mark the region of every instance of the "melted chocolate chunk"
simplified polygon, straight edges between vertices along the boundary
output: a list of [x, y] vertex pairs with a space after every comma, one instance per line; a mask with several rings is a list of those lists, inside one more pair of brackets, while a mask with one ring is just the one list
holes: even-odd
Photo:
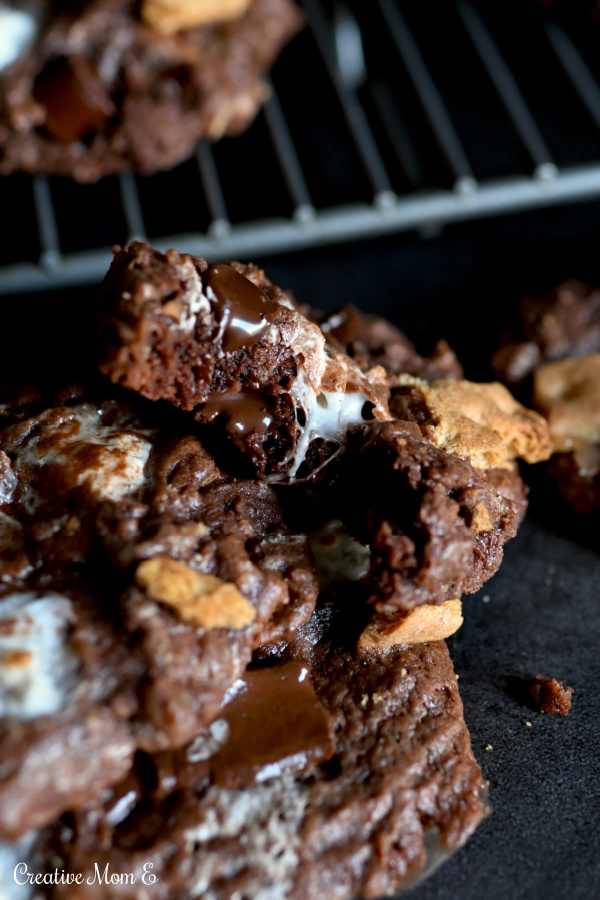
[[229, 739], [211, 761], [211, 766], [214, 782], [221, 787], [237, 788], [278, 776], [285, 772], [303, 770], [308, 766], [331, 759], [335, 751], [331, 717], [315, 694], [307, 667], [300, 662], [292, 661], [275, 667], [250, 671], [230, 689], [233, 696], [223, 710], [223, 717], [229, 725]]
[[251, 346], [258, 342], [268, 327], [271, 316], [277, 309], [277, 304], [270, 300], [263, 291], [228, 264], [219, 264], [208, 267], [202, 276], [205, 289], [210, 288], [221, 312], [221, 321], [224, 326], [223, 347], [227, 353]]
[[39, 75], [34, 88], [34, 98], [46, 108], [47, 115], [44, 128], [54, 137], [65, 144], [81, 139], [115, 113], [116, 109], [92, 65], [82, 56], [74, 55], [54, 61]]
[[234, 442], [242, 451], [246, 451], [247, 447], [243, 439], [254, 433], [266, 437], [271, 434], [275, 434], [277, 430], [276, 424], [268, 403], [262, 394], [252, 392], [227, 392], [215, 393], [208, 402], [201, 407], [200, 412], [203, 420], [211, 423], [218, 422], [233, 438]]

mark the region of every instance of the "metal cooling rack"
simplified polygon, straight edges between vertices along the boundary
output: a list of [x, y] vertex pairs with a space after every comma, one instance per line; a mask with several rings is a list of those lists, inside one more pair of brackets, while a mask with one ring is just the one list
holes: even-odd
[[[318, 0], [302, 0], [309, 27], [284, 53], [273, 74], [271, 98], [247, 135], [212, 146], [202, 142], [194, 159], [172, 173], [146, 178], [127, 174], [90, 188], [41, 177], [13, 176], [0, 182], [0, 209], [20, 211], [21, 229], [8, 240], [10, 258], [0, 258], [0, 294], [98, 282], [108, 267], [110, 243], [145, 237], [160, 249], [172, 247], [211, 259], [256, 258], [283, 251], [410, 229], [433, 230], [450, 223], [600, 196], [600, 71], [595, 71], [595, 45], [533, 9], [525, 14], [522, 2], [490, 18], [487, 6], [482, 13], [468, 1], [421, 4], [428, 16], [415, 14], [415, 4], [383, 0], [323, 3]], [[565, 151], [563, 138], [572, 134], [576, 152]], [[33, 257], [17, 260], [34, 245]]]

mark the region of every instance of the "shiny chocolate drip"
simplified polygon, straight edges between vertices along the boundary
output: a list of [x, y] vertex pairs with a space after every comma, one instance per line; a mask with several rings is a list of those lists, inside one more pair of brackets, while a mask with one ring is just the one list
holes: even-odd
[[47, 117], [44, 126], [47, 132], [61, 142], [68, 143], [79, 140], [116, 112], [115, 108], [104, 86], [91, 64], [82, 56], [74, 55], [51, 62], [37, 79], [34, 88], [34, 98], [46, 108]]
[[222, 709], [222, 715], [229, 727], [228, 739], [210, 762], [212, 778], [220, 786], [233, 789], [281, 776], [283, 772], [301, 772], [309, 766], [331, 759], [336, 750], [332, 718], [315, 694], [307, 667], [298, 661], [290, 661], [274, 667], [246, 672], [243, 679], [236, 682], [229, 692], [231, 698]]
[[224, 263], [211, 266], [201, 275], [205, 289], [210, 289], [221, 312], [221, 321], [224, 325], [223, 340], [223, 349], [227, 352], [235, 351], [253, 345], [258, 342], [265, 332], [278, 305], [267, 297], [263, 291], [229, 265]]
[[237, 446], [244, 451], [248, 449], [243, 439], [254, 433], [264, 437], [276, 433], [276, 424], [268, 403], [262, 394], [254, 392], [215, 392], [211, 397], [199, 410], [199, 417], [204, 421], [221, 425], [231, 434]]

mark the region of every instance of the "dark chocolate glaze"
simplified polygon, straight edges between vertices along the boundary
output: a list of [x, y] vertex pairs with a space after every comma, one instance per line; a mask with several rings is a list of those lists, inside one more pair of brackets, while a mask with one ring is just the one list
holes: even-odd
[[292, 771], [302, 771], [309, 766], [331, 759], [335, 752], [332, 718], [316, 695], [311, 682], [308, 667], [295, 660], [274, 667], [246, 672], [243, 679], [236, 683], [233, 697], [223, 710], [223, 717], [229, 725], [229, 738], [210, 763], [214, 782], [222, 787], [238, 788]]
[[221, 320], [224, 324], [223, 349], [229, 352], [252, 346], [259, 341], [267, 329], [272, 315], [277, 309], [277, 304], [270, 300], [263, 291], [229, 265], [223, 263], [208, 267], [202, 276], [204, 287], [212, 289], [221, 313]]
[[234, 442], [242, 451], [246, 451], [246, 444], [243, 439], [254, 433], [266, 437], [277, 432], [277, 427], [268, 402], [263, 395], [256, 392], [245, 391], [237, 392], [226, 391], [214, 393], [209, 401], [204, 404], [200, 409], [202, 420], [209, 422], [218, 422], [233, 438]]
[[52, 62], [39, 76], [34, 87], [34, 98], [46, 108], [45, 130], [64, 144], [79, 140], [99, 126], [115, 112], [115, 107], [90, 62], [80, 56], [75, 55]]

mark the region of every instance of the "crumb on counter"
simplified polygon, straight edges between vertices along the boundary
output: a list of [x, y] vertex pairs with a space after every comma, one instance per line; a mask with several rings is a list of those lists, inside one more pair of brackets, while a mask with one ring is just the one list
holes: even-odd
[[548, 714], [554, 714], [567, 715], [571, 707], [571, 697], [574, 690], [570, 687], [565, 687], [559, 680], [546, 678], [538, 674], [531, 685], [530, 690], [531, 696], [538, 710]]

